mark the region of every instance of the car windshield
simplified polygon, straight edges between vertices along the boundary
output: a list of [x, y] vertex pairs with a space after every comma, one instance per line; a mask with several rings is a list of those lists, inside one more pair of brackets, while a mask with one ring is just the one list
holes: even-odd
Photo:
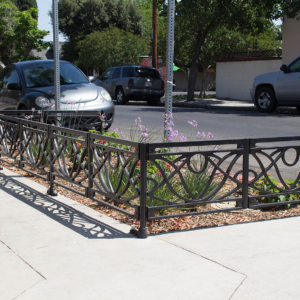
[[136, 72], [138, 75], [138, 77], [145, 77], [156, 78], [160, 78], [160, 75], [158, 71], [154, 69], [146, 68], [136, 68]]
[[[26, 65], [22, 66], [22, 70], [25, 78], [26, 86], [30, 88], [36, 87], [49, 86], [54, 86], [54, 64], [49, 62], [40, 63], [33, 65], [26, 66]], [[60, 84], [63, 85], [76, 84], [85, 83], [89, 83], [88, 79], [73, 65], [69, 63], [60, 63]]]

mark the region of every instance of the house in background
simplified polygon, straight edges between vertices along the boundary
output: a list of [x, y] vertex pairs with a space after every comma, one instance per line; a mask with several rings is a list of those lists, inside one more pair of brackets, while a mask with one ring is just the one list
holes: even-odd
[[216, 97], [219, 99], [246, 100], [251, 100], [250, 91], [253, 84], [254, 77], [261, 74], [270, 72], [279, 71], [282, 64], [287, 64], [300, 55], [300, 40], [298, 37], [300, 30], [300, 22], [295, 19], [284, 18], [282, 26], [283, 41], [282, 42], [282, 50], [270, 50], [228, 54], [217, 62], [216, 73]]
[[[37, 57], [43, 60], [48, 59], [54, 59], [53, 48], [54, 47], [49, 47], [46, 49], [41, 50], [43, 51], [38, 51], [34, 49], [30, 51], [29, 55], [30, 54], [33, 57]], [[64, 42], [59, 42], [59, 51], [61, 54], [61, 49]]]

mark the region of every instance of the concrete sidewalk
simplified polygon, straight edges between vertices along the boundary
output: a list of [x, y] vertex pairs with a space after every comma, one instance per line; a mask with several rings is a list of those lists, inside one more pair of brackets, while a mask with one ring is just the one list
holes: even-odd
[[[236, 111], [248, 111], [259, 112], [252, 101], [248, 100], [239, 100], [223, 99], [211, 98], [203, 99], [197, 98], [192, 102], [187, 102], [186, 99], [178, 99], [174, 98], [174, 96], [187, 94], [185, 92], [173, 92], [173, 98], [172, 103], [174, 108], [178, 107], [202, 109], [214, 109]], [[287, 107], [281, 106], [277, 108], [276, 112], [283, 113], [288, 113], [299, 114], [295, 107]], [[146, 106], [148, 105], [146, 101], [129, 101], [126, 105], [142, 106]], [[161, 100], [161, 102], [156, 106], [165, 107], [165, 95]], [[213, 94], [210, 91], [209, 94]]]
[[[180, 99], [173, 98], [173, 107], [199, 108], [212, 109], [232, 110], [243, 111], [257, 111], [257, 109], [254, 105], [252, 101], [227, 100], [222, 100], [214, 98], [205, 99], [201, 99], [197, 98], [192, 102], [187, 102], [186, 99]], [[161, 101], [160, 106], [164, 106], [165, 104], [165, 98], [162, 98]]]
[[147, 240], [138, 239], [129, 233], [129, 227], [63, 196], [51, 197], [45, 195], [46, 188], [6, 169], [0, 172], [0, 300], [13, 299], [60, 299], [173, 299], [233, 300], [299, 299], [300, 289], [297, 283], [300, 267], [299, 239], [300, 217], [278, 220], [187, 231], [150, 236]]

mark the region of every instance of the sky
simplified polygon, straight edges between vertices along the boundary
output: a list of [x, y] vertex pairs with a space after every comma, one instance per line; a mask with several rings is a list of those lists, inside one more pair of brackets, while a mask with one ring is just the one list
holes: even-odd
[[[37, 0], [38, 9], [39, 11], [38, 26], [40, 30], [45, 30], [50, 31], [50, 34], [43, 39], [46, 41], [53, 41], [53, 32], [51, 23], [50, 16], [48, 16], [48, 12], [51, 8], [52, 10], [52, 0]], [[59, 41], [65, 41], [65, 39], [61, 34], [59, 37]], [[273, 22], [278, 25], [282, 23], [281, 22], [280, 20]]]
[[[53, 41], [53, 33], [50, 16], [48, 16], [48, 11], [52, 9], [52, 0], [37, 0], [38, 10], [39, 10], [38, 27], [41, 30], [45, 30], [50, 31], [50, 34], [43, 39], [46, 41]], [[65, 39], [61, 34], [59, 37], [59, 41], [65, 41]]]

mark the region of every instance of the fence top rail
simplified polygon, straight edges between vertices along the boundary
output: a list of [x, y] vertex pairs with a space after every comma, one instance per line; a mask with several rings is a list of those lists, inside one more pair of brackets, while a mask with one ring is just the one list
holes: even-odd
[[248, 139], [226, 139], [224, 140], [211, 140], [201, 141], [193, 140], [195, 141], [178, 142], [158, 143], [150, 143], [149, 145], [150, 153], [152, 149], [153, 150], [157, 148], [180, 148], [184, 147], [201, 146], [211, 146], [224, 145], [228, 144], [229, 145], [233, 145], [235, 144], [239, 146], [239, 145], [243, 145]]
[[72, 116], [76, 115], [80, 117], [80, 116], [85, 115], [83, 116], [99, 117], [99, 111], [95, 111], [79, 110], [78, 111], [74, 110], [67, 111], [63, 110], [44, 110], [40, 109], [42, 110], [34, 110], [36, 111], [28, 110], [6, 110], [1, 113], [1, 115], [21, 115], [28, 114], [36, 116], [42, 115], [37, 111], [42, 111], [42, 114], [46, 114], [50, 116], [67, 116], [72, 115]]
[[289, 141], [300, 141], [300, 136], [292, 136], [288, 137], [276, 137], [258, 138], [251, 138], [250, 141], [252, 145], [251, 147], [253, 147], [253, 144], [260, 143], [280, 142]]

